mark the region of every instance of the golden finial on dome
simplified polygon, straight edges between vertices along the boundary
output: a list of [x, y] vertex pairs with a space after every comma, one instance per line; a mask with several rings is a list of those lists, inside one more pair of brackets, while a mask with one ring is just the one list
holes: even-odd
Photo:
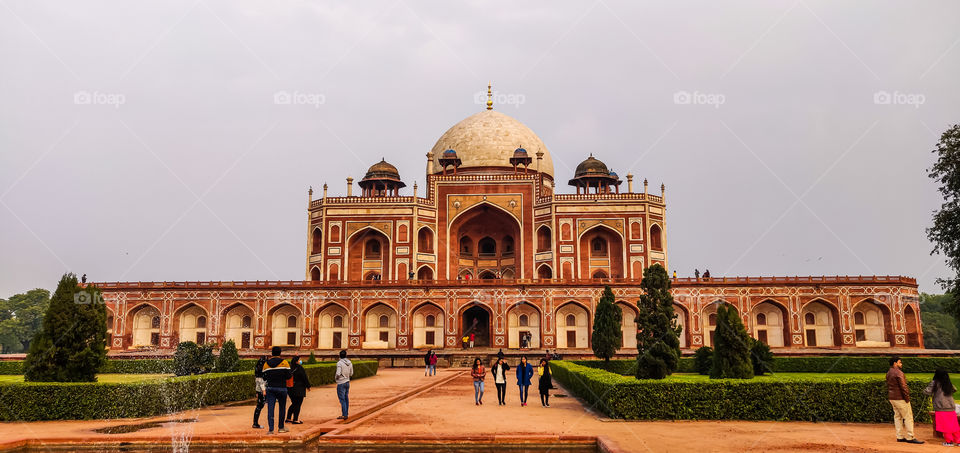
[[488, 94], [487, 106], [486, 110], [492, 110], [493, 106], [492, 95], [492, 82], [488, 82], [488, 91], [487, 96]]

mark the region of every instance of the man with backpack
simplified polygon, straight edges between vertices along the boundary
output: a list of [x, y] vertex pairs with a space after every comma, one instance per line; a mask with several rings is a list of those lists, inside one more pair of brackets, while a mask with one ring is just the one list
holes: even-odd
[[278, 403], [279, 410], [278, 429], [279, 434], [288, 432], [284, 425], [286, 413], [287, 387], [287, 381], [292, 377], [290, 366], [287, 360], [283, 359], [280, 355], [282, 351], [279, 346], [273, 346], [271, 352], [271, 357], [267, 360], [263, 366], [263, 377], [266, 383], [266, 389], [265, 387], [268, 421], [268, 435], [274, 434], [274, 402]]

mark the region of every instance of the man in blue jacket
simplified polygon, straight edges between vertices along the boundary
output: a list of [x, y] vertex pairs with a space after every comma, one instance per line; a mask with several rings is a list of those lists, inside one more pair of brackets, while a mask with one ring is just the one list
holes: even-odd
[[287, 390], [286, 382], [291, 376], [291, 370], [288, 361], [280, 357], [281, 349], [279, 346], [274, 346], [271, 351], [272, 355], [263, 366], [263, 377], [266, 382], [266, 398], [268, 421], [268, 434], [274, 434], [274, 402], [278, 402], [279, 409], [278, 432], [283, 433], [289, 432], [284, 425], [286, 408]]

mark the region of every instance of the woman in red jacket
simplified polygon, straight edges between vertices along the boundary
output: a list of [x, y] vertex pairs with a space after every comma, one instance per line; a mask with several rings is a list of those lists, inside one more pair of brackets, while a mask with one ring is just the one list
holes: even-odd
[[480, 358], [476, 358], [473, 364], [472, 373], [475, 392], [475, 405], [482, 405], [482, 398], [484, 391], [484, 385], [485, 371]]

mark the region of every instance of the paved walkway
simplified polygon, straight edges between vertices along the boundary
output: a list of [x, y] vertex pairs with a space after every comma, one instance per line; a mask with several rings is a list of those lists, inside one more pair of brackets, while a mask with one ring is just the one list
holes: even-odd
[[[340, 411], [333, 385], [316, 388], [308, 394], [301, 416], [304, 425], [288, 425], [291, 433], [267, 437], [264, 430], [251, 429], [253, 406], [220, 406], [184, 412], [167, 417], [120, 420], [0, 423], [0, 449], [26, 445], [49, 446], [80, 443], [107, 447], [122, 442], [134, 445], [170, 447], [212, 445], [222, 448], [289, 445], [295, 447], [312, 439], [338, 444], [403, 439], [407, 441], [479, 443], [493, 439], [511, 439], [537, 443], [553, 440], [585, 440], [599, 435], [617, 450], [642, 452], [719, 451], [830, 451], [859, 452], [929, 451], [942, 449], [932, 435], [930, 425], [917, 425], [917, 435], [928, 445], [914, 446], [893, 442], [894, 433], [892, 425], [788, 422], [685, 421], [635, 422], [607, 420], [589, 411], [562, 389], [552, 391], [551, 408], [541, 408], [535, 385], [530, 391], [528, 407], [520, 407], [516, 385], [508, 385], [507, 406], [497, 406], [495, 389], [490, 378], [483, 406], [474, 406], [472, 382], [466, 370], [441, 369], [436, 377], [424, 377], [422, 369], [380, 369], [378, 376], [353, 381], [351, 385], [351, 418], [347, 425], [334, 419]], [[155, 423], [135, 432], [114, 434], [96, 433], [96, 429]], [[265, 410], [260, 423], [266, 425]]]

